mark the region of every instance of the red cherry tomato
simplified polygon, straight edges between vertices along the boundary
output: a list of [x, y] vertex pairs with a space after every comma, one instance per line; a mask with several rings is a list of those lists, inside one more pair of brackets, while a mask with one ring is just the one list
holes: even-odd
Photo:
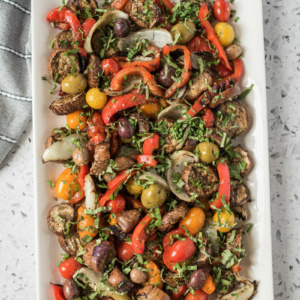
[[123, 262], [130, 260], [133, 256], [133, 252], [132, 245], [129, 245], [131, 244], [125, 242], [121, 242], [118, 247], [117, 251], [117, 255], [120, 261]]
[[83, 267], [85, 266], [81, 264], [73, 257], [70, 257], [62, 262], [59, 267], [60, 272], [63, 278], [67, 279], [71, 279], [76, 272]]
[[172, 27], [172, 25], [169, 20], [165, 15], [161, 15], [160, 21], [158, 22], [157, 26], [159, 26], [159, 27], [167, 30], [170, 31]]
[[117, 61], [112, 58], [108, 58], [110, 59], [104, 59], [102, 62], [102, 68], [105, 76], [111, 78], [118, 72], [122, 69], [121, 68], [117, 62]]
[[233, 74], [233, 72], [225, 67], [225, 66], [220, 63], [216, 66], [216, 69], [220, 76], [222, 78], [226, 77], [232, 74]]
[[52, 284], [53, 288], [53, 293], [56, 300], [67, 300], [64, 295], [63, 290], [63, 286], [59, 285]]
[[192, 257], [196, 250], [196, 246], [194, 242], [190, 239], [189, 238], [185, 238], [185, 240], [178, 240], [171, 246], [170, 251], [170, 260], [171, 262], [180, 263], [185, 261]]
[[107, 207], [111, 207], [112, 209], [108, 212], [113, 213], [117, 213], [122, 212], [125, 208], [126, 202], [123, 196], [119, 194], [118, 194], [115, 200], [109, 200], [106, 204]]
[[216, 0], [213, 6], [213, 8], [214, 14], [217, 20], [221, 22], [226, 22], [229, 20], [231, 11], [230, 6], [230, 4], [225, 0]]
[[178, 291], [176, 294], [173, 290], [171, 300], [177, 300], [181, 299], [185, 292], [186, 292], [187, 288], [188, 287], [184, 284], [178, 287]]
[[201, 290], [194, 290], [194, 296], [190, 291], [184, 299], [185, 300], [208, 300], [208, 296], [210, 296]]

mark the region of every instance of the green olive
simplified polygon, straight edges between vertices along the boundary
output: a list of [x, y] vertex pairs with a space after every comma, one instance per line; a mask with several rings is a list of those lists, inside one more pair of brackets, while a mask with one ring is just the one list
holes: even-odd
[[62, 80], [61, 87], [63, 92], [70, 94], [75, 94], [83, 92], [87, 87], [87, 81], [83, 74], [79, 73], [75, 73], [74, 75], [69, 75]]
[[[196, 28], [194, 23], [190, 21], [185, 22], [187, 23], [179, 23], [173, 26], [170, 32], [174, 40], [177, 40], [176, 44], [185, 44], [189, 42], [194, 36], [196, 31]], [[179, 34], [179, 39], [178, 37]]]
[[159, 184], [151, 184], [147, 189], [143, 190], [141, 197], [141, 201], [144, 206], [145, 207], [149, 209], [154, 208], [160, 206], [165, 202], [167, 195], [166, 191], [163, 186], [162, 186]]
[[199, 157], [202, 162], [207, 163], [211, 163], [219, 157], [220, 152], [219, 147], [215, 144], [211, 142], [203, 142], [199, 144], [198, 143], [197, 149], [199, 153]]

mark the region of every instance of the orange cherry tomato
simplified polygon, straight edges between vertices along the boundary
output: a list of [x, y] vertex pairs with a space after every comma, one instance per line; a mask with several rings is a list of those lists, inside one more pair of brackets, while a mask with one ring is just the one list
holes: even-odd
[[78, 129], [83, 130], [87, 125], [88, 118], [85, 114], [83, 110], [78, 110], [66, 116], [67, 123], [70, 128], [74, 130], [76, 130], [78, 125]]
[[185, 300], [208, 300], [208, 294], [207, 294], [201, 290], [194, 290], [194, 294], [193, 295], [190, 291], [184, 299]]
[[108, 223], [112, 226], [117, 224], [118, 220], [118, 217], [122, 214], [120, 213], [113, 213], [109, 215]]
[[203, 226], [205, 221], [205, 215], [204, 211], [200, 208], [196, 207], [192, 207], [194, 208], [191, 208], [183, 219], [182, 218], [179, 224], [179, 227], [183, 227], [184, 226], [186, 228], [190, 235], [194, 235], [193, 236], [197, 234]]
[[[85, 209], [87, 209], [83, 206], [81, 206], [77, 211], [77, 221], [79, 221], [77, 225], [77, 231], [79, 235], [82, 239], [87, 235], [92, 237], [92, 238], [96, 236], [98, 232], [98, 230], [99, 229], [95, 228], [95, 220], [93, 216], [85, 214]], [[82, 219], [80, 222], [79, 220], [82, 218]]]
[[216, 0], [213, 6], [213, 8], [214, 14], [217, 20], [221, 22], [226, 22], [229, 20], [231, 11], [230, 4], [225, 0]]
[[109, 200], [106, 204], [106, 206], [112, 208], [109, 212], [112, 213], [118, 213], [122, 212], [125, 208], [126, 202], [124, 198], [121, 194], [118, 194], [115, 200]]
[[210, 274], [206, 279], [205, 283], [204, 284], [201, 288], [201, 290], [205, 292], [207, 294], [211, 294], [215, 291], [216, 287], [212, 277]]
[[122, 241], [119, 245], [117, 251], [117, 255], [120, 261], [123, 262], [130, 260], [133, 256], [133, 252], [132, 245], [126, 242], [124, 242]]
[[71, 169], [67, 167], [60, 175], [56, 183], [56, 189], [55, 187], [56, 195], [57, 197], [63, 199], [63, 200], [67, 200], [71, 199], [80, 188], [77, 178], [77, 174], [75, 173], [71, 173]]
[[157, 116], [157, 115], [160, 111], [162, 107], [160, 103], [158, 102], [148, 102], [150, 103], [146, 103], [139, 106], [139, 108], [145, 116], [149, 118], [150, 120], [154, 120]]
[[158, 266], [151, 260], [148, 260], [148, 262], [145, 266], [146, 269], [150, 269], [152, 270], [148, 272], [149, 277], [147, 281], [143, 284], [146, 285], [150, 284], [162, 289], [163, 285], [163, 282], [160, 275], [160, 270]]
[[60, 272], [63, 278], [67, 279], [71, 279], [76, 272], [83, 267], [84, 267], [84, 265], [78, 262], [74, 257], [70, 257], [62, 262], [59, 267]]

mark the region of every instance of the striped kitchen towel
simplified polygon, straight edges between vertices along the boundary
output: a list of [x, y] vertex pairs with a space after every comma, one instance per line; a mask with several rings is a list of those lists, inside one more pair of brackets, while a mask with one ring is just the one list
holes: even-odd
[[0, 161], [1, 163], [12, 147], [17, 141], [31, 118], [32, 103], [31, 82], [31, 26], [30, 22], [31, 12], [31, 4], [30, 0], [0, 0], [0, 70], [0, 110], [1, 114], [0, 121]]

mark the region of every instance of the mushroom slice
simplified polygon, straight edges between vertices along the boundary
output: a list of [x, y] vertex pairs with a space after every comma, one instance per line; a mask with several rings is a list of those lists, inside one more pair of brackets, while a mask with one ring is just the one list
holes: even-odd
[[48, 62], [48, 70], [49, 74], [53, 80], [54, 80], [58, 83], [61, 83], [64, 78], [70, 74], [75, 71], [79, 72], [80, 68], [79, 58], [78, 55], [71, 52], [74, 49], [70, 48], [64, 48], [62, 49], [56, 49], [52, 51], [49, 57]]
[[150, 125], [148, 121], [144, 115], [144, 114], [136, 112], [134, 112], [129, 115], [129, 117], [130, 119], [136, 121], [138, 125], [138, 130], [139, 134], [144, 134], [149, 132], [150, 130]]
[[83, 139], [82, 135], [80, 134], [76, 133], [68, 136], [63, 137], [60, 141], [56, 141], [46, 148], [43, 154], [42, 159], [43, 163], [45, 163], [51, 161], [65, 161], [71, 159], [72, 157], [73, 152], [76, 147], [76, 146], [73, 142], [74, 140], [78, 140], [82, 141]]
[[106, 297], [110, 297], [114, 299], [115, 300], [130, 300], [130, 299], [126, 294], [122, 295], [118, 294], [113, 291], [113, 287], [107, 282], [106, 284], [103, 284], [103, 274], [101, 274], [97, 273], [90, 269], [84, 267], [79, 270], [74, 274], [74, 278], [84, 284], [88, 284], [88, 285], [93, 291], [97, 292]]
[[243, 221], [245, 222], [246, 221], [248, 216], [245, 208], [242, 204], [241, 206], [237, 206], [232, 209], [236, 217], [237, 217]]
[[117, 96], [129, 93], [132, 90], [138, 86], [139, 86], [142, 81], [141, 82], [141, 77], [140, 79], [138, 75], [137, 77], [133, 78], [128, 78], [127, 82], [126, 80], [126, 85], [123, 89], [119, 91], [115, 91], [110, 88], [110, 87], [103, 90], [104, 93], [109, 96]]
[[134, 287], [134, 283], [124, 274], [116, 267], [115, 267], [110, 274], [108, 278], [108, 282], [115, 288], [118, 293], [124, 293], [128, 292]]
[[89, 174], [88, 173], [85, 177], [84, 181], [85, 185], [84, 184], [85, 199], [85, 203], [86, 209], [92, 209], [92, 210], [96, 209], [96, 203], [97, 199], [96, 188], [93, 180], [91, 175]]
[[167, 104], [168, 102], [171, 106], [172, 104], [172, 102], [177, 99], [181, 99], [184, 96], [187, 89], [187, 85], [184, 85], [184, 86], [178, 89], [173, 96], [168, 99], [170, 100], [167, 100]]
[[164, 29], [143, 29], [145, 30], [140, 30], [136, 32], [132, 33], [125, 38], [123, 38], [119, 39], [118, 43], [118, 47], [121, 51], [125, 51], [127, 46], [133, 44], [131, 43], [136, 43], [137, 40], [144, 40], [142, 39], [148, 40], [149, 44], [160, 49], [164, 47], [167, 44], [172, 44], [173, 40], [172, 36], [168, 30]]
[[129, 16], [139, 27], [151, 29], [152, 28], [159, 22], [161, 14], [161, 10], [160, 9], [156, 4], [146, 0], [132, 0], [131, 5]]
[[63, 236], [64, 234], [64, 230], [67, 229], [68, 223], [69, 222], [73, 222], [75, 218], [75, 210], [73, 206], [69, 204], [64, 203], [54, 206], [49, 212], [47, 218], [48, 227], [50, 231], [59, 236]]
[[58, 237], [59, 243], [61, 247], [65, 252], [71, 256], [76, 256], [77, 254], [84, 245], [84, 243], [81, 239], [77, 231], [73, 231], [68, 234], [69, 235], [60, 236]]
[[180, 177], [187, 164], [198, 162], [198, 157], [192, 153], [187, 151], [182, 150], [174, 153], [170, 156], [172, 163], [171, 167], [167, 170], [166, 174], [166, 178], [171, 191], [175, 194], [178, 198], [187, 202], [191, 202], [193, 201], [183, 188], [180, 188], [177, 184], [177, 183], [180, 179]]
[[212, 257], [213, 251], [212, 246], [210, 240], [206, 239], [208, 238], [203, 237], [202, 240], [202, 246], [200, 249], [198, 257], [192, 262], [195, 263], [196, 263], [198, 267], [203, 268], [209, 265], [210, 257], [211, 255]]
[[147, 172], [145, 172], [137, 179], [142, 180], [149, 181], [160, 184], [162, 186], [168, 191], [170, 190], [169, 186], [166, 180], [164, 179], [160, 176], [156, 174]]
[[186, 100], [194, 100], [198, 98], [202, 93], [208, 89], [208, 86], [211, 86], [212, 82], [212, 77], [208, 72], [204, 72], [199, 74], [195, 77], [191, 79], [192, 84], [188, 86], [187, 90], [184, 96]]
[[93, 54], [92, 53], [89, 57], [89, 61], [88, 65], [85, 70], [84, 73], [88, 80], [88, 86], [91, 88], [96, 88], [98, 87], [100, 83], [101, 67], [101, 62], [97, 55]]
[[252, 160], [250, 156], [248, 151], [244, 150], [241, 145], [239, 145], [237, 146], [232, 148], [233, 151], [237, 153], [236, 154], [233, 160], [233, 164], [237, 165], [241, 171], [241, 176], [243, 177], [248, 174], [252, 167]]
[[163, 291], [159, 288], [155, 286], [151, 285], [146, 285], [146, 286], [142, 288], [137, 292], [136, 297], [137, 300], [155, 300], [153, 299], [162, 300], [170, 300], [171, 298]]
[[53, 102], [51, 104], [49, 107], [54, 114], [59, 115], [67, 115], [81, 109], [86, 102], [85, 97], [85, 92], [81, 92], [83, 93], [75, 94], [67, 94], [59, 98]]
[[157, 119], [159, 120], [163, 118], [167, 118], [176, 121], [182, 117], [189, 109], [189, 108], [187, 105], [178, 103], [179, 104], [174, 104], [164, 109], [158, 114]]
[[104, 14], [103, 15], [94, 25], [90, 31], [85, 41], [84, 48], [87, 53], [90, 54], [94, 52], [92, 46], [91, 41], [92, 43], [92, 37], [97, 28], [103, 28], [107, 25], [112, 21], [119, 18], [127, 19], [128, 20], [129, 18], [127, 14], [121, 11], [117, 10], [112, 10], [114, 11], [109, 11]]
[[53, 49], [60, 49], [67, 48], [71, 48], [74, 42], [74, 37], [72, 31], [63, 31], [56, 35], [55, 40], [53, 45]]
[[245, 204], [250, 201], [249, 191], [245, 184], [243, 183], [239, 183], [239, 181], [237, 180], [232, 180], [231, 183], [231, 188], [230, 203], [232, 207], [240, 206]]

